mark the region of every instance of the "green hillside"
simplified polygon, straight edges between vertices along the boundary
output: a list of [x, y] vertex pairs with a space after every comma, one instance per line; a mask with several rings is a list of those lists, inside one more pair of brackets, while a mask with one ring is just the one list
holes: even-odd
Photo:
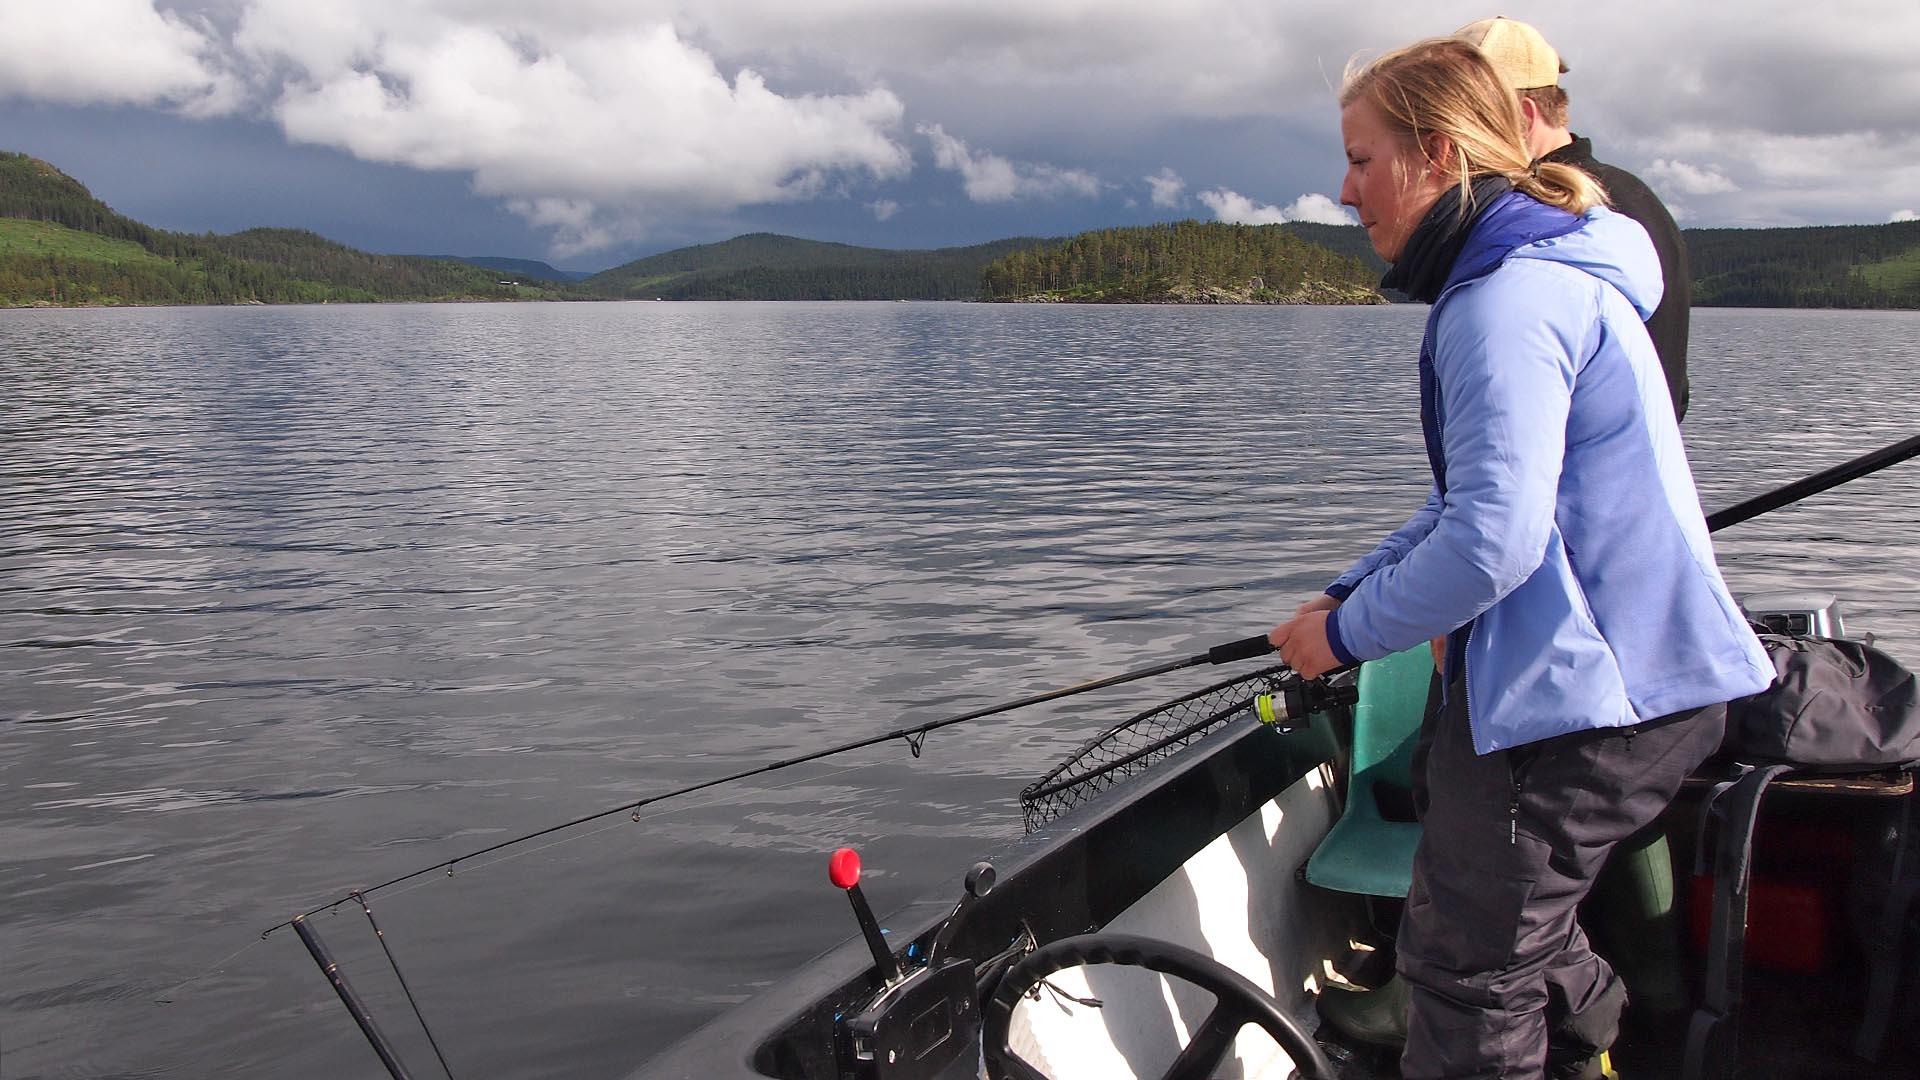
[[324, 302], [349, 301], [523, 299], [549, 295], [545, 289], [499, 285], [495, 271], [469, 265], [412, 257], [370, 255], [301, 230], [257, 229], [226, 236], [184, 234], [155, 229], [117, 213], [93, 197], [83, 184], [43, 161], [20, 154], [0, 153], [0, 306]]
[[896, 250], [858, 247], [756, 232], [719, 243], [689, 247], [637, 260], [595, 275], [580, 284], [584, 292], [610, 298], [824, 300], [891, 299], [948, 300], [978, 297], [981, 269], [998, 257], [1049, 242], [1031, 238], [1015, 238], [974, 246], [927, 250]]
[[1784, 229], [1685, 229], [1696, 306], [1820, 307], [1839, 308], [1920, 308], [1920, 221], [1863, 226], [1830, 226]]
[[982, 277], [982, 297], [987, 300], [1120, 303], [1385, 303], [1373, 287], [1378, 274], [1358, 260], [1306, 241], [1282, 225], [1259, 226], [1186, 221], [1167, 224], [1091, 231], [1054, 244], [1011, 254], [987, 266]]
[[148, 250], [135, 242], [82, 231], [49, 221], [0, 217], [0, 257], [19, 255], [121, 263], [171, 265], [171, 261]]
[[[1384, 269], [1361, 227], [1295, 223], [1260, 227], [1190, 222], [1101, 230], [1066, 239], [1013, 238], [974, 246], [915, 251], [868, 248], [760, 233], [643, 258], [579, 281], [534, 260], [375, 255], [346, 247], [301, 229], [253, 229], [226, 236], [168, 232], [128, 218], [93, 197], [83, 184], [42, 160], [0, 151], [0, 306], [553, 299], [1032, 299], [1120, 302], [1378, 302], [1374, 286]], [[1920, 309], [1920, 221], [1868, 226], [1685, 230], [1696, 305]]]
[[1875, 261], [1861, 263], [1857, 268], [1870, 287], [1896, 294], [1920, 295], [1920, 243], [1912, 248], [1893, 256]]
[[1329, 249], [1337, 253], [1360, 261], [1377, 278], [1386, 272], [1388, 264], [1377, 255], [1365, 230], [1358, 225], [1332, 225], [1301, 222], [1289, 222], [1281, 226], [1284, 230], [1306, 241]]

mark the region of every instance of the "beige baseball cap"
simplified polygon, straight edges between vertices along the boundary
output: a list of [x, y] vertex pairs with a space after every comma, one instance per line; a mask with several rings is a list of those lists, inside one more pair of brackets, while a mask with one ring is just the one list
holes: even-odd
[[1502, 17], [1493, 17], [1468, 24], [1454, 33], [1453, 37], [1471, 44], [1481, 51], [1502, 78], [1517, 92], [1557, 84], [1559, 74], [1569, 70], [1556, 51], [1532, 25]]

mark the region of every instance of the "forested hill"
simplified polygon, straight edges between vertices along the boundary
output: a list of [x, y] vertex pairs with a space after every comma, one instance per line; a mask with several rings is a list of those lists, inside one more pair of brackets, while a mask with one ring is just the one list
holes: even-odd
[[607, 298], [816, 300], [871, 299], [952, 300], [978, 298], [983, 268], [1006, 254], [1052, 242], [1033, 238], [1013, 238], [975, 246], [925, 250], [874, 249], [756, 232], [719, 243], [683, 248], [631, 262], [590, 277], [579, 286], [583, 292]]
[[[541, 278], [571, 276], [530, 260], [375, 255], [355, 250], [300, 229], [254, 229], [226, 236], [176, 233], [154, 228], [117, 213], [56, 167], [27, 155], [0, 152], [0, 306], [431, 300], [604, 299], [1024, 299], [1177, 302], [1374, 301], [1373, 286], [1384, 268], [1360, 227], [1294, 223], [1260, 227], [1190, 222], [1101, 230], [1068, 239], [1013, 238], [974, 246], [915, 251], [866, 248], [759, 233], [644, 258], [576, 282]], [[1687, 230], [1695, 305], [1920, 309], [1920, 221], [1866, 226]]]
[[1388, 264], [1377, 255], [1365, 230], [1357, 225], [1333, 225], [1302, 222], [1287, 222], [1280, 228], [1306, 241], [1358, 260], [1377, 278], [1386, 272]]
[[1379, 273], [1357, 259], [1308, 242], [1282, 225], [1256, 226], [1186, 221], [1176, 223], [1091, 231], [1052, 245], [1015, 252], [986, 267], [981, 286], [983, 299], [1009, 301], [1172, 303], [1385, 303], [1373, 287]]
[[1696, 306], [1871, 308], [1920, 308], [1920, 220], [1867, 226], [1830, 226], [1784, 229], [1685, 229]]
[[92, 196], [85, 186], [45, 162], [25, 155], [0, 152], [0, 306], [35, 304], [191, 304], [531, 298], [547, 294], [543, 289], [501, 284], [497, 272], [479, 267], [418, 257], [374, 255], [345, 247], [303, 230], [255, 229], [227, 236], [184, 234], [156, 229], [121, 215]]

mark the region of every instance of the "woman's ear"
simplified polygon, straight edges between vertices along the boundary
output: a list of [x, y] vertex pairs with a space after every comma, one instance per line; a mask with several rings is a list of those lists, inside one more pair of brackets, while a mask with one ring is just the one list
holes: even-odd
[[1449, 181], [1457, 177], [1461, 165], [1456, 160], [1456, 146], [1449, 136], [1439, 133], [1428, 133], [1421, 138], [1421, 147], [1430, 174]]

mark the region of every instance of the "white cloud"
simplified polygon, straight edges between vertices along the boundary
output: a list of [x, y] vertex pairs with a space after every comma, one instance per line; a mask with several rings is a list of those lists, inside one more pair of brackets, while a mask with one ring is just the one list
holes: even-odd
[[1909, 209], [1901, 209], [1893, 212], [1888, 219], [1890, 223], [1908, 222], [1920, 220], [1920, 214], [1917, 214], [1915, 210]]
[[879, 199], [866, 204], [867, 208], [872, 212], [877, 221], [884, 222], [897, 215], [902, 206], [896, 201], [891, 199]]
[[[904, 116], [935, 115], [978, 147], [1048, 146], [1046, 165], [945, 147], [973, 198], [991, 202], [1101, 192], [1100, 175], [1137, 177], [1174, 158], [1191, 174], [1243, 175], [1250, 159], [1272, 164], [1257, 182], [1269, 191], [1323, 189], [1340, 170], [1334, 94], [1347, 58], [1448, 31], [1487, 12], [1480, 0], [1437, 0], [1417, 13], [1387, 0], [1253, 4], [1238, 0], [830, 0], [63, 0], [0, 0], [0, 98], [216, 112], [256, 107], [281, 120], [290, 136], [378, 161], [470, 174], [476, 189], [586, 239], [625, 236], [664, 219], [846, 192], [861, 202], [901, 193], [858, 189], [910, 174]], [[1600, 158], [1639, 170], [1708, 223], [1771, 224], [1880, 220], [1889, 206], [1911, 206], [1920, 151], [1920, 69], [1907, 54], [1920, 33], [1920, 7], [1909, 0], [1835, 0], [1814, 20], [1786, 0], [1748, 0], [1736, 21], [1712, 4], [1663, 6], [1661, 42], [1650, 48], [1636, 19], [1594, 20], [1576, 0], [1536, 0], [1525, 16], [1569, 54], [1573, 128], [1594, 138]], [[1193, 192], [1154, 187], [1125, 186], [1156, 207]], [[1284, 217], [1345, 216], [1322, 207], [1266, 208]]]
[[387, 33], [370, 35], [355, 27], [336, 32], [327, 15], [297, 13], [261, 4], [241, 35], [254, 57], [273, 57], [294, 68], [273, 110], [290, 139], [341, 148], [364, 160], [471, 173], [476, 191], [503, 198], [514, 211], [556, 232], [556, 255], [572, 254], [631, 237], [664, 214], [811, 198], [825, 188], [829, 173], [893, 179], [911, 171], [911, 154], [893, 138], [904, 110], [898, 98], [882, 87], [844, 95], [781, 95], [752, 69], [728, 78], [709, 55], [663, 24], [571, 36], [441, 20], [389, 21]]
[[1197, 198], [1213, 212], [1217, 220], [1236, 224], [1267, 225], [1296, 221], [1341, 225], [1355, 224], [1350, 215], [1329, 197], [1318, 193], [1302, 195], [1286, 208], [1256, 203], [1251, 199], [1234, 191], [1222, 188], [1199, 192]]
[[[1734, 189], [1687, 197], [1690, 224], [1770, 226], [1876, 222], [1884, 220], [1884, 207], [1905, 205], [1920, 188], [1920, 135], [1900, 136], [1879, 132], [1838, 132], [1814, 135], [1790, 135], [1758, 129], [1697, 126], [1673, 130], [1657, 140], [1669, 159], [1687, 160], [1711, 155], [1720, 159], [1719, 170], [1742, 178]], [[1641, 175], [1652, 181], [1656, 172], [1649, 166]]]
[[915, 130], [931, 142], [937, 168], [960, 173], [967, 196], [974, 202], [986, 203], [1070, 195], [1097, 197], [1101, 187], [1098, 178], [1089, 172], [1077, 169], [1064, 169], [1044, 163], [1015, 162], [990, 152], [972, 150], [965, 141], [948, 133], [938, 124], [921, 124]]
[[1660, 187], [1685, 195], [1711, 195], [1738, 191], [1740, 187], [1713, 166], [1696, 166], [1677, 159], [1657, 159], [1644, 171], [1643, 178]]
[[1198, 193], [1198, 199], [1213, 212], [1217, 220], [1236, 224], [1259, 225], [1281, 224], [1289, 220], [1284, 210], [1276, 206], [1257, 204], [1247, 197], [1227, 189], [1215, 189]]
[[595, 205], [588, 200], [545, 197], [508, 199], [507, 207], [537, 227], [547, 229], [552, 234], [551, 253], [556, 257], [565, 258], [605, 248], [618, 240], [622, 232], [599, 222], [601, 216]]
[[1330, 225], [1358, 225], [1357, 221], [1347, 210], [1329, 196], [1310, 192], [1299, 197], [1285, 211], [1289, 220]]
[[195, 116], [229, 112], [240, 103], [240, 85], [219, 63], [221, 44], [204, 25], [157, 10], [151, 0], [8, 0], [0, 5], [0, 98], [11, 96], [69, 105], [130, 105], [172, 108]]
[[1185, 181], [1170, 167], [1164, 167], [1158, 172], [1143, 178], [1151, 190], [1151, 201], [1154, 206], [1172, 208], [1182, 204]]

